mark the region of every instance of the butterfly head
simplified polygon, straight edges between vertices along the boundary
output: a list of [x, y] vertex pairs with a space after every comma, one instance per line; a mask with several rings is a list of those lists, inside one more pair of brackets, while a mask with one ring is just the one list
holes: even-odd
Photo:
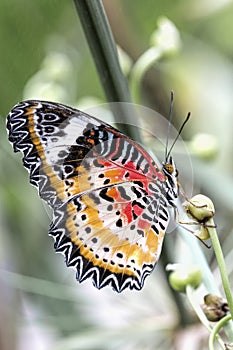
[[178, 196], [179, 192], [179, 187], [177, 177], [178, 179], [178, 171], [176, 167], [175, 163], [171, 155], [169, 158], [169, 159], [164, 162], [163, 161], [162, 168], [163, 172], [166, 177], [166, 183], [167, 199], [169, 203], [171, 206], [175, 206], [174, 201]]

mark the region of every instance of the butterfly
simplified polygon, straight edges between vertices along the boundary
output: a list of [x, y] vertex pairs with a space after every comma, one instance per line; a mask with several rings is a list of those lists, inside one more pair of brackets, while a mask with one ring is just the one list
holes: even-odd
[[67, 266], [76, 268], [76, 278], [80, 283], [89, 278], [98, 289], [108, 286], [120, 293], [126, 288], [139, 290], [143, 287], [145, 279], [152, 271], [159, 258], [165, 233], [169, 220], [168, 206], [176, 207], [175, 201], [178, 196], [177, 170], [172, 157], [168, 156], [160, 169], [152, 158], [143, 147], [118, 130], [104, 122], [79, 110], [58, 103], [33, 100], [28, 100], [18, 104], [12, 109], [7, 118], [7, 126], [9, 137], [15, 152], [22, 151], [24, 167], [29, 171], [30, 183], [37, 188], [40, 196], [53, 209], [53, 218], [48, 233], [53, 237], [55, 250], [63, 254]]

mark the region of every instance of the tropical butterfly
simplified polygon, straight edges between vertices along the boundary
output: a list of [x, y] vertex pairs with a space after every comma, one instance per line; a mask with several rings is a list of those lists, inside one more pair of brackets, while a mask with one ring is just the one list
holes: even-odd
[[53, 218], [49, 231], [55, 242], [55, 251], [63, 254], [67, 266], [76, 268], [76, 277], [79, 283], [91, 277], [94, 286], [100, 289], [108, 285], [119, 293], [126, 288], [139, 290], [143, 287], [145, 278], [150, 274], [159, 258], [165, 233], [169, 220], [168, 206], [176, 207], [175, 200], [178, 196], [177, 171], [172, 157], [168, 154], [161, 170], [143, 147], [110, 125], [81, 111], [58, 103], [32, 100], [18, 103], [8, 115], [7, 128], [9, 132], [9, 141], [13, 143], [14, 152], [23, 152], [23, 163], [29, 172], [31, 184], [37, 187], [40, 196], [53, 210]]

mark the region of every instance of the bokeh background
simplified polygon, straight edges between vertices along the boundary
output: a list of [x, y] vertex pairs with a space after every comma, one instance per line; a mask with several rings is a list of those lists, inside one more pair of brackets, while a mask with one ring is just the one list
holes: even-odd
[[[54, 254], [52, 240], [47, 234], [50, 219], [34, 188], [29, 185], [28, 175], [21, 163], [20, 155], [14, 154], [8, 141], [5, 126], [6, 115], [18, 101], [29, 98], [53, 100], [83, 108], [106, 102], [104, 94], [84, 35], [73, 2], [36, 0], [32, 1], [0, 0], [0, 208], [0, 350], [21, 350], [120, 349], [124, 350], [139, 349], [207, 349], [206, 341], [208, 333], [195, 317], [185, 297], [175, 296], [168, 285], [163, 262], [193, 262], [193, 257], [190, 250], [176, 233], [166, 236], [166, 252], [175, 245], [172, 258], [162, 256], [161, 261], [141, 292], [124, 292], [120, 296], [108, 289], [100, 291], [94, 289], [90, 281], [80, 285], [75, 282], [74, 273], [65, 267], [62, 256]], [[107, 0], [103, 2], [115, 40], [124, 53], [122, 58], [123, 70], [129, 80], [131, 67], [151, 45], [151, 35], [156, 32], [161, 16], [168, 18], [178, 30], [180, 43], [175, 53], [161, 58], [144, 76], [140, 93], [140, 104], [151, 108], [166, 116], [168, 115], [171, 88], [175, 91], [174, 123], [178, 129], [188, 111], [192, 111], [192, 117], [183, 134], [193, 165], [194, 181], [186, 168], [182, 153], [177, 156], [185, 187], [192, 187], [193, 192], [207, 194], [214, 202], [216, 209], [216, 220], [229, 274], [232, 273], [232, 258], [233, 234], [232, 230], [233, 196], [233, 147], [232, 133], [233, 129], [233, 3], [229, 0], [166, 1], [138, 0]], [[216, 264], [212, 251], [200, 246], [213, 272], [217, 287], [221, 287], [219, 276], [215, 274]], [[196, 295], [201, 304], [205, 290]]]

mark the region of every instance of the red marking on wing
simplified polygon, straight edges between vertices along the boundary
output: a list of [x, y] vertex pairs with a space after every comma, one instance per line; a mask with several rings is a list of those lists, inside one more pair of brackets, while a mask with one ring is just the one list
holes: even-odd
[[135, 214], [138, 216], [140, 216], [144, 210], [145, 209], [143, 209], [137, 205], [134, 205], [133, 209], [134, 209]]
[[127, 220], [130, 224], [133, 220], [132, 211], [132, 204], [131, 202], [129, 203], [125, 206], [123, 213], [124, 211], [124, 215], [126, 215], [127, 219]]

